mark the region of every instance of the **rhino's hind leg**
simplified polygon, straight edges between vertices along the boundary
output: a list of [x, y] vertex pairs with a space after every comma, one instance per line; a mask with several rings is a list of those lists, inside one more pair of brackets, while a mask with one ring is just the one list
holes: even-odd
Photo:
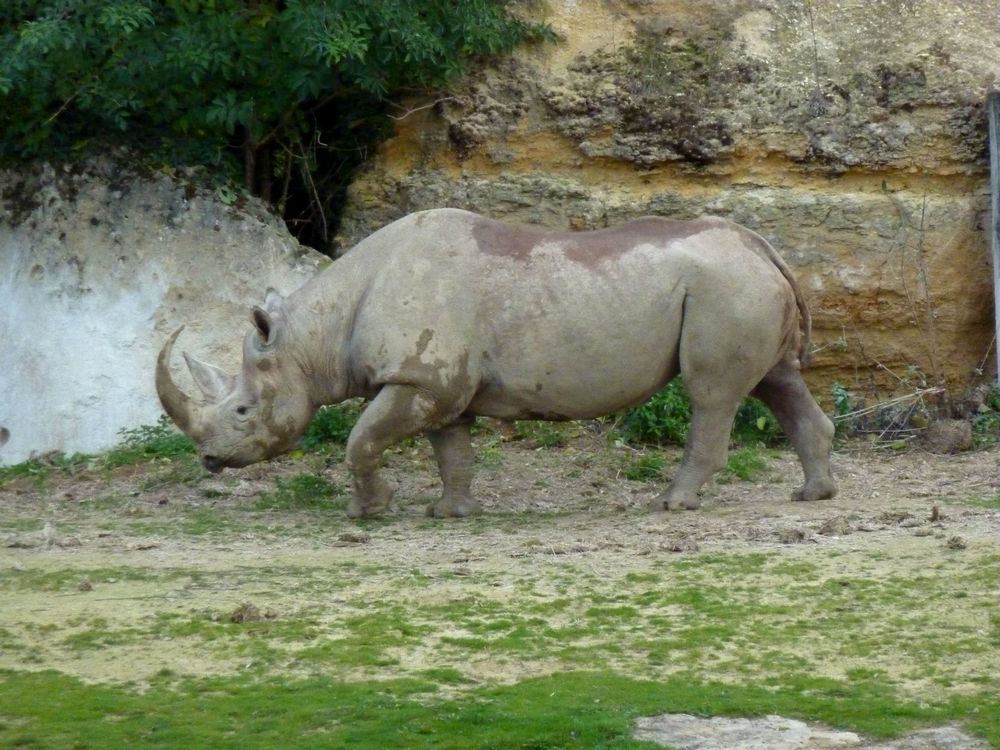
[[346, 449], [346, 463], [353, 477], [353, 495], [347, 510], [348, 517], [357, 518], [378, 515], [387, 508], [393, 494], [392, 488], [378, 475], [377, 470], [384, 450], [407, 437], [424, 432], [432, 422], [437, 406], [434, 400], [427, 392], [413, 386], [399, 385], [385, 385], [363, 412], [351, 432]]
[[440, 500], [427, 507], [427, 515], [434, 517], [462, 517], [478, 513], [482, 506], [471, 496], [471, 485], [474, 457], [471, 441], [470, 429], [474, 419], [464, 417], [441, 429], [428, 432], [428, 437], [432, 445], [443, 482], [443, 493]]
[[796, 451], [803, 466], [805, 477], [805, 484], [791, 496], [793, 500], [811, 501], [833, 497], [837, 492], [837, 486], [832, 474], [830, 463], [834, 426], [828, 417], [824, 414], [808, 389], [795, 363], [782, 362], [771, 370], [751, 393], [772, 410]]

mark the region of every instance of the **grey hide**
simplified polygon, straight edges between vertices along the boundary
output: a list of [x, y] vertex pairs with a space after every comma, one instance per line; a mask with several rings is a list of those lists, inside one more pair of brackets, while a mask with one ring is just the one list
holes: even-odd
[[179, 330], [164, 344], [157, 366], [157, 388], [166, 411], [197, 443], [206, 469], [242, 466], [279, 454], [294, 445], [319, 407], [361, 395], [370, 401], [350, 435], [345, 458], [353, 476], [353, 497], [347, 513], [355, 518], [385, 511], [393, 492], [377, 472], [383, 450], [409, 436], [423, 433], [431, 440], [443, 482], [443, 496], [427, 510], [433, 516], [464, 516], [480, 510], [470, 491], [473, 457], [469, 429], [474, 417], [562, 420], [599, 417], [643, 402], [678, 373], [684, 376], [694, 413], [684, 458], [670, 486], [651, 503], [655, 509], [697, 508], [699, 488], [726, 460], [728, 439], [736, 410], [748, 393], [771, 407], [801, 459], [806, 481], [792, 499], [813, 500], [834, 496], [836, 489], [829, 464], [833, 427], [807, 389], [799, 371], [809, 345], [810, 317], [793, 277], [774, 249], [754, 232], [725, 220], [709, 217], [687, 222], [645, 217], [611, 229], [573, 234], [509, 225], [453, 208], [412, 213], [372, 234], [286, 299], [269, 290], [265, 304], [252, 310], [254, 330], [245, 336], [243, 370], [234, 376], [187, 356], [201, 398], [186, 395], [170, 377], [169, 361]]

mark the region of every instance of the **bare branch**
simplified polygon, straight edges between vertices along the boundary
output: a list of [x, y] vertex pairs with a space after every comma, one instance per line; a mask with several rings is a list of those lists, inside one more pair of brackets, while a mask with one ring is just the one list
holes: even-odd
[[833, 417], [833, 422], [839, 422], [851, 420], [864, 415], [870, 414], [885, 408], [913, 400], [919, 400], [926, 396], [935, 395], [944, 393], [946, 389], [942, 387], [930, 387], [874, 404], [874, 405], [844, 414], [840, 414]]
[[[417, 112], [431, 108], [443, 102], [458, 101], [458, 98], [453, 96], [446, 97], [443, 97], [424, 105], [414, 108], [406, 110], [400, 115], [387, 115], [392, 119], [398, 121], [402, 120]], [[398, 105], [391, 105], [401, 109], [403, 109]]]

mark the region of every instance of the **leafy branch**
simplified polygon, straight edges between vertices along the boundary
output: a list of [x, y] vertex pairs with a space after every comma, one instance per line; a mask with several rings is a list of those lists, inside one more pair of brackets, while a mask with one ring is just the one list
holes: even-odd
[[[174, 164], [207, 163], [238, 175], [248, 190], [271, 201], [275, 179], [282, 182], [281, 198], [289, 220], [308, 213], [306, 240], [327, 241], [331, 235], [330, 219], [350, 172], [370, 146], [388, 128], [387, 104], [402, 93], [440, 91], [475, 58], [507, 52], [522, 42], [550, 37], [546, 27], [521, 20], [503, 0], [424, 0], [418, 3], [378, 0], [7, 0], [0, 8], [0, 162], [39, 158], [65, 158], [116, 141], [156, 150], [158, 158]], [[290, 158], [301, 168], [289, 170]]]

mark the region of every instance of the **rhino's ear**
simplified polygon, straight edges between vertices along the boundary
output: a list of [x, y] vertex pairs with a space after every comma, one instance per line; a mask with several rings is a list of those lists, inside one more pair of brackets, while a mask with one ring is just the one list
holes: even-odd
[[252, 321], [257, 332], [261, 348], [267, 348], [273, 346], [277, 338], [278, 328], [278, 316], [259, 306], [254, 306], [252, 313]]
[[184, 353], [185, 360], [196, 384], [210, 402], [218, 402], [235, 388], [235, 378], [229, 375], [219, 368], [191, 357], [186, 353]]
[[279, 326], [284, 317], [284, 297], [272, 287], [268, 287], [263, 306], [254, 306], [252, 313], [252, 321], [259, 336], [260, 348], [268, 348], [273, 346], [277, 338]]

